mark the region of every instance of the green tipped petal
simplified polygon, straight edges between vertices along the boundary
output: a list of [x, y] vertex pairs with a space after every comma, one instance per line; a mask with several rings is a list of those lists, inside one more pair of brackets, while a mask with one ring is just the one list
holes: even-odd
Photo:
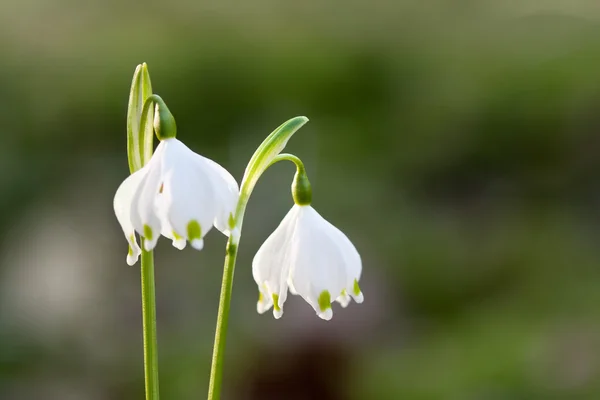
[[272, 296], [273, 300], [273, 304], [274, 310], [280, 312], [278, 311], [282, 311], [281, 310], [278, 304], [279, 296], [280, 295], [274, 294]]
[[353, 291], [354, 295], [356, 296], [360, 295], [361, 291], [357, 280], [356, 279], [354, 280]]
[[152, 241], [153, 239], [153, 232], [152, 228], [148, 225], [144, 225], [143, 228], [143, 235], [145, 239]]
[[202, 233], [201, 228], [201, 227], [198, 221], [194, 220], [193, 220], [188, 223], [187, 228], [187, 232], [188, 240], [192, 241], [194, 240], [198, 240], [202, 238], [201, 234]]
[[325, 290], [320, 295], [318, 299], [319, 309], [323, 312], [331, 308], [331, 297], [329, 291]]
[[174, 241], [175, 240], [184, 240], [184, 238], [178, 234], [178, 233], [173, 230], [172, 233]]

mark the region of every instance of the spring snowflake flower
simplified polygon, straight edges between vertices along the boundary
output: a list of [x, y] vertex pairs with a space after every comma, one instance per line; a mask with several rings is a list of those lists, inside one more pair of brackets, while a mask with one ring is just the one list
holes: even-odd
[[239, 196], [238, 184], [228, 171], [213, 161], [195, 153], [179, 140], [171, 137], [160, 142], [148, 164], [128, 177], [119, 187], [114, 198], [114, 209], [118, 220], [129, 243], [127, 262], [131, 266], [138, 260], [141, 250], [136, 241], [135, 232], [145, 238], [145, 250], [150, 251], [155, 247], [160, 234], [172, 240], [174, 248], [183, 249], [186, 245], [186, 239], [197, 251], [203, 248], [203, 237], [209, 232], [213, 225], [226, 235], [230, 235], [230, 221]]
[[280, 318], [283, 313], [283, 306], [287, 297], [288, 287], [292, 294], [298, 294], [311, 305], [320, 318], [330, 320], [333, 314], [331, 307], [332, 299], [338, 301], [344, 308], [348, 305], [351, 297], [358, 303], [362, 303], [364, 298], [358, 284], [362, 268], [361, 258], [356, 249], [346, 235], [326, 220], [309, 204], [301, 205], [295, 204], [281, 223], [260, 248], [253, 260], [253, 276], [259, 288], [259, 300], [257, 304], [257, 311], [262, 314], [273, 306], [274, 318]]

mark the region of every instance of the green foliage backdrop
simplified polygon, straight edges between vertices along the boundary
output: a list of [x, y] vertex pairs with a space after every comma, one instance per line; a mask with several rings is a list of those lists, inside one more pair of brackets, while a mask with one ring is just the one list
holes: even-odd
[[[155, 91], [165, 99], [176, 118], [180, 138], [197, 151], [223, 164], [240, 180], [247, 160], [261, 140], [284, 120], [300, 114], [311, 119], [288, 146], [304, 160], [313, 184], [315, 208], [348, 234], [363, 255], [365, 304], [335, 309], [332, 323], [320, 322], [305, 303], [291, 301], [281, 321], [255, 314], [256, 290], [250, 273], [251, 257], [290, 207], [291, 166], [267, 172], [250, 204], [241, 246], [233, 298], [224, 390], [228, 399], [594, 399], [600, 396], [600, 84], [600, 9], [594, 1], [502, 2], [493, 1], [253, 2], [120, 2], [4, 1], [0, 7], [0, 370], [1, 399], [141, 399], [143, 388], [138, 269], [125, 266], [126, 245], [111, 209], [113, 192], [126, 174], [125, 119], [130, 78], [137, 63], [148, 62]], [[202, 252], [176, 252], [164, 241], [157, 250], [158, 315], [162, 394], [165, 399], [202, 399], [206, 389], [225, 238], [212, 231]]]

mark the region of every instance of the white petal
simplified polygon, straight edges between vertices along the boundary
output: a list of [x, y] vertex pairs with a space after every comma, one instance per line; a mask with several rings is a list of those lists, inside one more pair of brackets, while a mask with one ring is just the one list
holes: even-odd
[[144, 168], [137, 171], [124, 180], [117, 190], [113, 203], [115, 214], [120, 225], [129, 244], [129, 249], [127, 257], [127, 263], [132, 266], [138, 260], [141, 250], [135, 237], [135, 230], [131, 221], [131, 205], [135, 192], [148, 170]]
[[329, 308], [324, 311], [318, 313], [318, 315], [321, 319], [329, 321], [332, 318], [333, 314], [332, 310], [333, 309]]
[[190, 243], [193, 248], [199, 251], [202, 250], [204, 245], [204, 241], [201, 239], [192, 239]]
[[355, 247], [345, 234], [336, 227], [322, 217], [314, 210], [315, 214], [319, 215], [320, 219], [321, 228], [330, 238], [333, 244], [338, 247], [340, 254], [343, 254], [346, 273], [346, 283], [345, 290], [358, 304], [363, 302], [364, 298], [361, 291], [356, 292], [354, 288], [358, 286], [362, 270], [362, 262], [359, 254]]
[[252, 266], [254, 279], [259, 288], [265, 287], [264, 294], [270, 297], [277, 296], [277, 303], [274, 309], [274, 314], [276, 318], [281, 317], [283, 305], [287, 297], [287, 284], [291, 259], [290, 255], [292, 236], [297, 219], [299, 207], [293, 207], [288, 213], [276, 229], [267, 239], [259, 249], [253, 260]]
[[237, 227], [236, 227], [230, 232], [230, 236], [233, 244], [237, 244], [239, 243], [239, 239], [241, 235], [241, 232], [239, 228]]
[[133, 266], [138, 260], [140, 255], [141, 255], [141, 250], [139, 246], [138, 247], [137, 242], [136, 241], [134, 245], [129, 245], [128, 253], [126, 259], [126, 261], [129, 266]]
[[361, 290], [358, 294], [353, 293], [352, 296], [356, 303], [360, 304], [363, 303], [364, 299], [364, 296]]
[[172, 246], [182, 251], [186, 246], [186, 242], [185, 238], [177, 234], [172, 227], [167, 217], [167, 210], [165, 205], [164, 196], [160, 192], [156, 199], [155, 207], [156, 213], [159, 217], [161, 222], [161, 234], [169, 239], [172, 239]]
[[162, 165], [161, 155], [164, 148], [162, 142], [157, 148], [151, 159], [145, 168], [147, 171], [141, 180], [134, 194], [131, 205], [131, 221], [136, 231], [145, 238], [144, 245], [146, 250], [149, 251], [155, 247], [161, 232], [161, 221], [155, 210], [156, 197], [158, 196], [162, 183], [161, 173]]
[[185, 239], [177, 238], [172, 238], [172, 245], [179, 250], [183, 250], [186, 246], [186, 241]]
[[336, 298], [336, 301], [344, 308], [346, 308], [350, 302], [350, 297], [347, 293], [346, 291], [343, 291], [341, 295]]
[[302, 206], [298, 216], [291, 253], [293, 261], [290, 272], [291, 278], [296, 291], [311, 305], [319, 316], [324, 319], [330, 319], [332, 315], [330, 303], [340, 295], [346, 286], [347, 281], [345, 259], [336, 242], [328, 232], [329, 228], [328, 224], [311, 206]]
[[275, 319], [279, 319], [281, 318], [283, 314], [283, 310], [281, 309], [274, 309], [273, 311], [273, 315]]
[[[202, 169], [197, 162], [197, 155], [175, 138], [162, 141], [165, 146], [163, 161], [163, 188], [164, 204], [168, 219], [173, 229], [179, 236], [187, 238], [195, 249], [201, 249], [203, 245], [202, 238], [210, 230], [217, 211], [217, 206], [212, 183], [206, 169]], [[192, 223], [199, 225], [199, 232], [190, 229]]]
[[298, 294], [294, 286], [292, 281], [291, 276], [288, 276], [287, 280], [289, 292], [294, 295], [296, 295]]
[[271, 295], [269, 295], [268, 291], [264, 285], [263, 285], [262, 289], [259, 290], [259, 298], [257, 302], [257, 313], [262, 314], [269, 310], [273, 305], [273, 303]]
[[209, 174], [212, 182], [215, 193], [217, 205], [217, 213], [214, 222], [214, 227], [229, 237], [231, 229], [229, 225], [230, 217], [235, 216], [235, 211], [239, 197], [239, 187], [234, 177], [224, 168], [215, 162], [207, 158], [198, 155], [199, 159], [198, 162], [202, 164]]

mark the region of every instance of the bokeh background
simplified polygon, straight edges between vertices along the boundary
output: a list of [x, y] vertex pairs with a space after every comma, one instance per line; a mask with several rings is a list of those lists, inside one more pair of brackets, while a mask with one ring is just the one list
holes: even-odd
[[[252, 256], [292, 205], [289, 186], [295, 169], [281, 164], [264, 174], [249, 204], [238, 260], [224, 376], [224, 399], [321, 399], [326, 400], [419, 399], [600, 399], [600, 3], [595, 0], [329, 1], [127, 1], [1, 0], [0, 15], [0, 398], [4, 400], [143, 399], [143, 382], [139, 268], [125, 265], [126, 244], [112, 210], [112, 196], [127, 173], [125, 122], [129, 88], [136, 64], [148, 62], [154, 90], [164, 98], [177, 119], [180, 138], [196, 151], [221, 163], [239, 180], [252, 153], [265, 136], [289, 117], [306, 114], [311, 121], [295, 135], [286, 148], [303, 159], [314, 187], [314, 206], [350, 237], [362, 254], [364, 304], [342, 309], [336, 305], [332, 322], [322, 322], [302, 299], [289, 297], [282, 320], [255, 313], [257, 291], [251, 275]], [[226, 238], [215, 230], [208, 235], [203, 252], [174, 250], [166, 240], [160, 242], [156, 254], [161, 392], [164, 399], [205, 399]]]

